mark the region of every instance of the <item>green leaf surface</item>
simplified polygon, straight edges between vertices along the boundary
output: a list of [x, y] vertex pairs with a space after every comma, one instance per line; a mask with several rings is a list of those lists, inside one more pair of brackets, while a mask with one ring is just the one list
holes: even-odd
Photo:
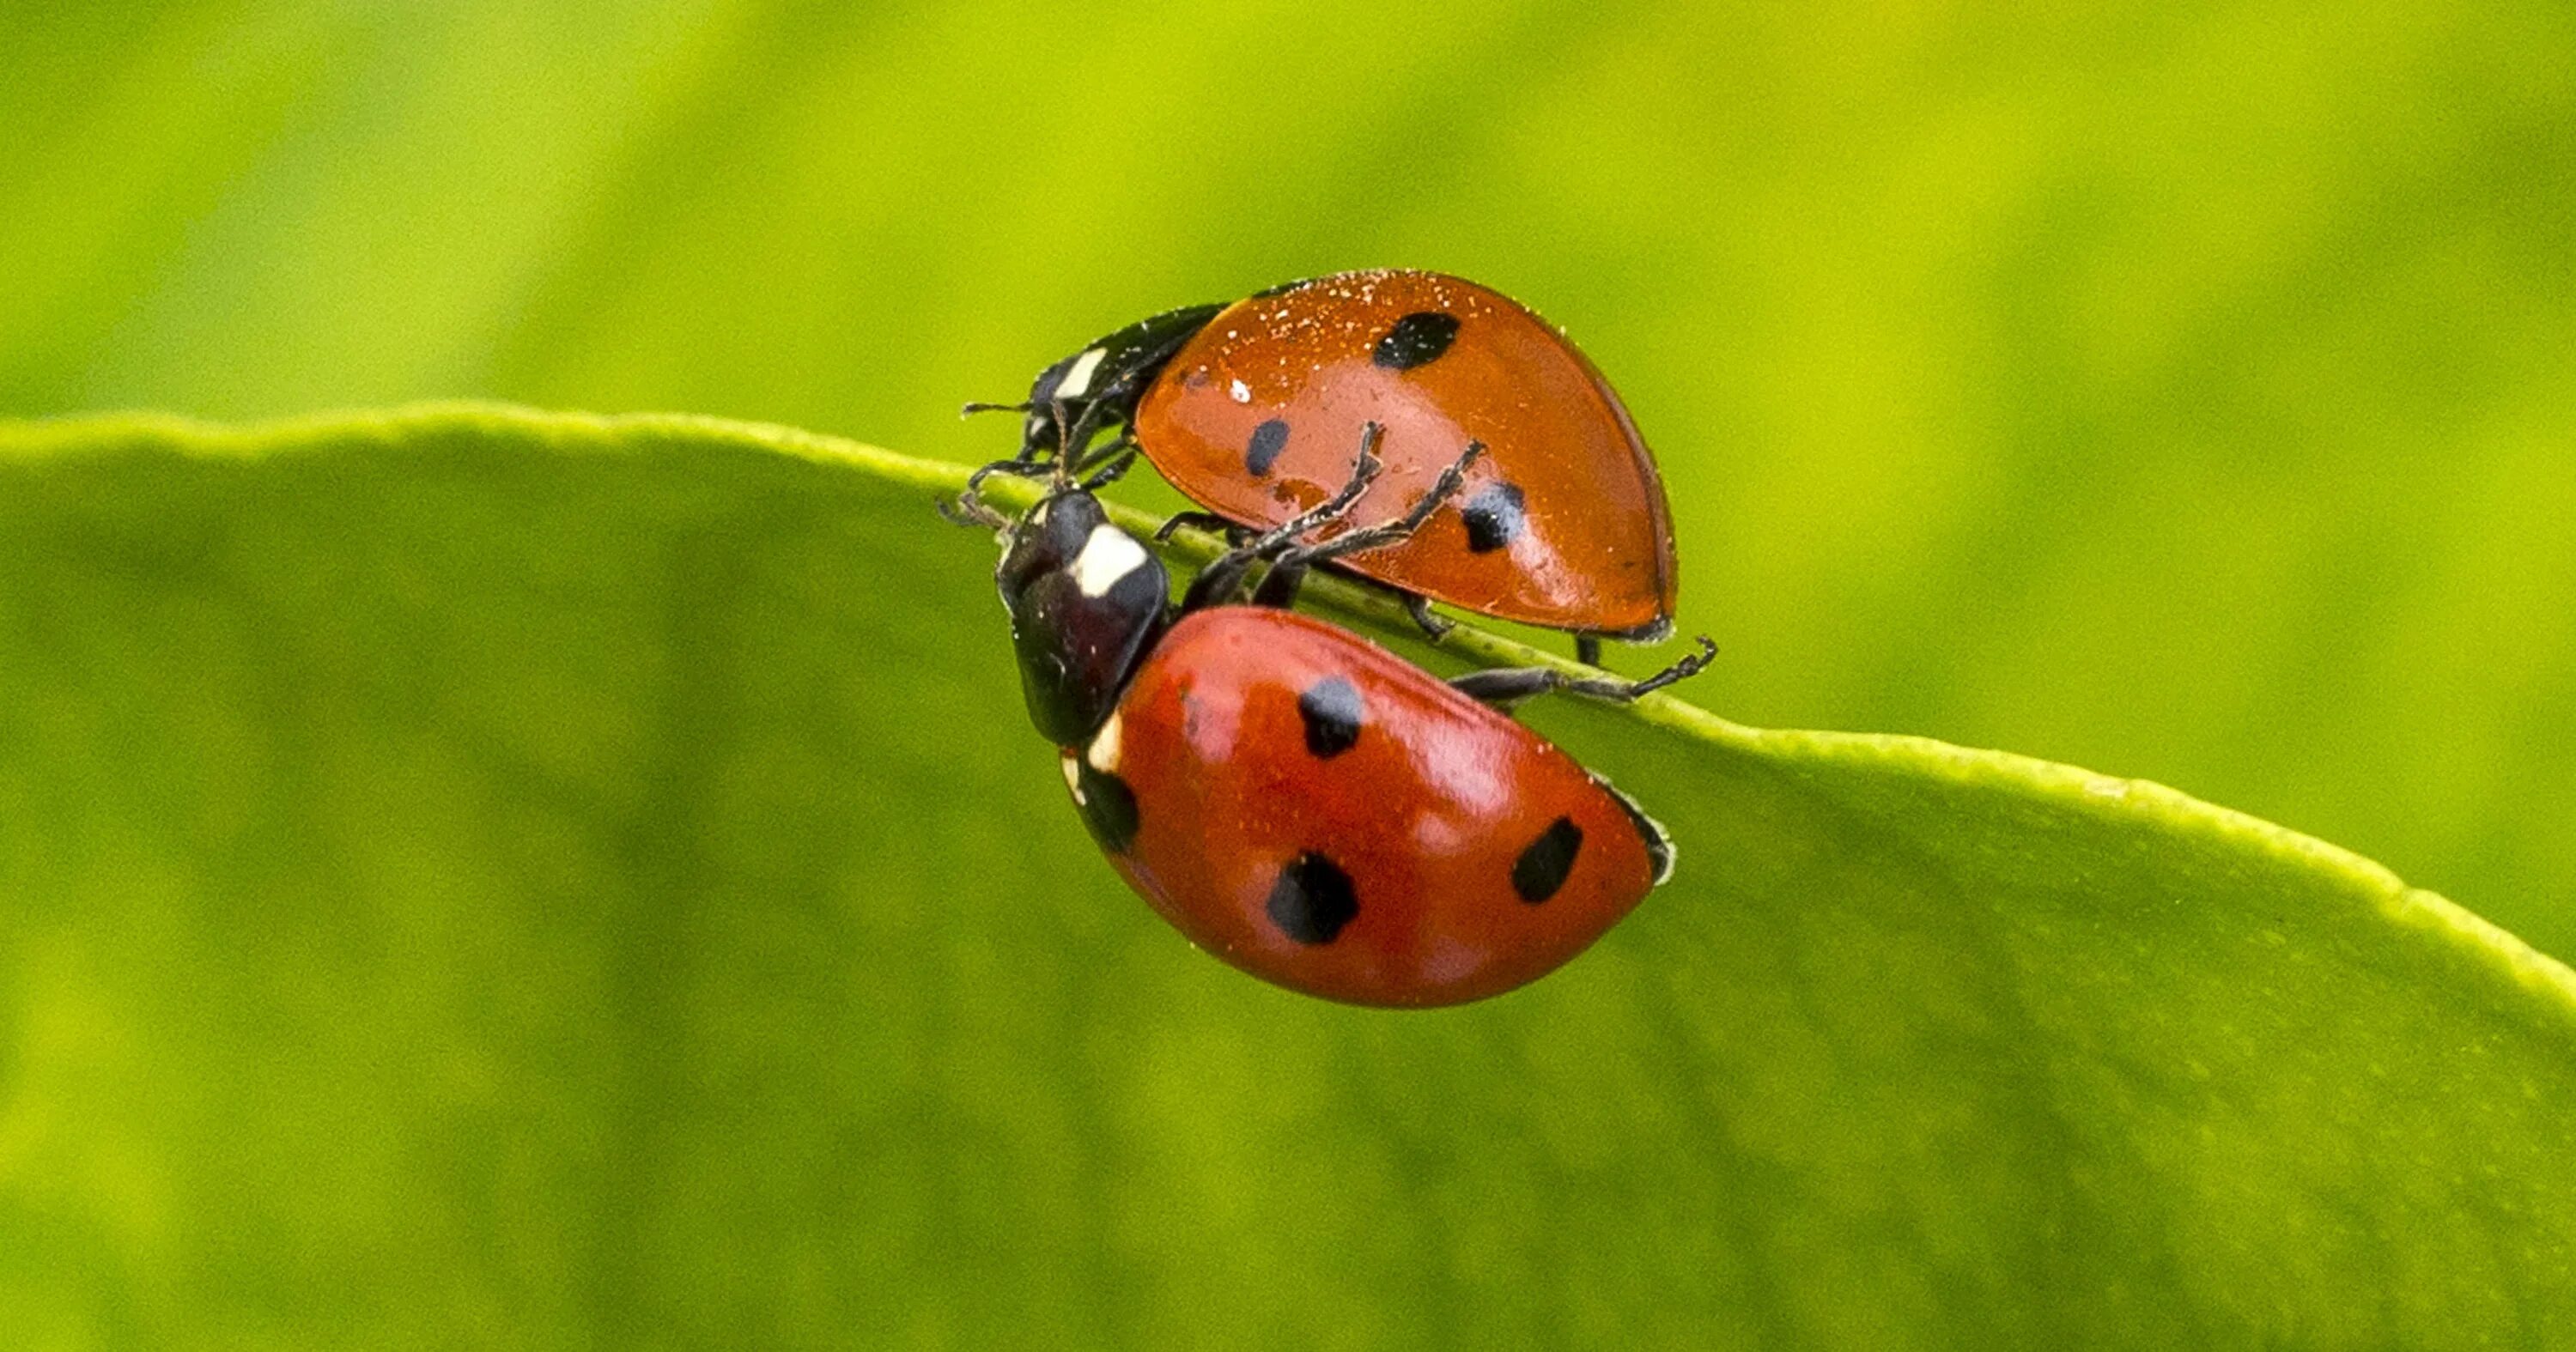
[[2551, 959], [2358, 857], [2149, 784], [1907, 738], [1755, 731], [1662, 699], [1630, 714], [1559, 700], [1532, 719], [1648, 804], [1681, 841], [1679, 876], [1574, 966], [1511, 997], [1435, 1014], [1353, 1010], [1274, 991], [1192, 951], [1121, 887], [1065, 807], [1050, 752], [1023, 727], [985, 539], [929, 512], [954, 469], [781, 429], [679, 417], [604, 419], [451, 407], [238, 430], [148, 418], [0, 425], [0, 1306], [14, 1346], [844, 1346], [2547, 1347], [2576, 1325], [2576, 981]]

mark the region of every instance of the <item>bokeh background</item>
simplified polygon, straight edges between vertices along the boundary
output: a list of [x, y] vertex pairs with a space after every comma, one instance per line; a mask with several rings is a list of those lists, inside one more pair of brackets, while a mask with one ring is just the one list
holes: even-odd
[[233, 419], [463, 395], [595, 410], [677, 409], [793, 423], [952, 459], [988, 457], [1008, 429], [956, 419], [961, 399], [1011, 396], [1036, 366], [1124, 319], [1320, 271], [1381, 264], [1449, 269], [1501, 287], [1564, 325], [1617, 381], [1667, 467], [1686, 563], [1685, 620], [1726, 649], [1695, 698], [1750, 723], [1917, 732], [2157, 779], [2358, 849], [2567, 956], [2576, 946], [2576, 12], [2552, 0], [2064, 5], [1365, 4], [291, 3], [10, 5], [0, 40], [0, 414], [146, 408]]

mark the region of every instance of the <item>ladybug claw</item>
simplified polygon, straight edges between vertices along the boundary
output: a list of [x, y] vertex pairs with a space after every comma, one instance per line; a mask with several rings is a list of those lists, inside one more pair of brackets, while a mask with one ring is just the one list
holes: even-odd
[[971, 487], [956, 498], [933, 497], [934, 508], [943, 519], [956, 526], [972, 528], [978, 527], [1006, 531], [1011, 525], [1009, 519], [983, 502]]
[[1686, 655], [1665, 669], [1631, 685], [1628, 698], [1634, 698], [1699, 674], [1710, 664], [1718, 650], [1712, 639], [1704, 634], [1697, 636], [1698, 652]]
[[1424, 633], [1428, 641], [1436, 645], [1445, 640], [1457, 625], [1433, 611], [1428, 597], [1418, 594], [1407, 593], [1402, 601], [1410, 618]]

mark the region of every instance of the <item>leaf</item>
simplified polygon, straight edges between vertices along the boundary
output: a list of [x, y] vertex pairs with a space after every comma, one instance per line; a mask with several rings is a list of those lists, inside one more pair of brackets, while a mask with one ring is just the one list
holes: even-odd
[[2357, 857], [2151, 785], [1911, 739], [1749, 730], [1664, 699], [1630, 714], [1559, 701], [1539, 721], [1666, 820], [1683, 846], [1678, 877], [1581, 961], [1519, 994], [1447, 1013], [1356, 1011], [1273, 991], [1187, 949], [1098, 860], [1021, 720], [984, 539], [929, 512], [958, 470], [782, 429], [680, 417], [594, 418], [455, 406], [234, 430], [148, 417], [0, 425], [0, 1308], [30, 1345], [1442, 1345], [2451, 1347], [2548, 1344], [2576, 1318], [2576, 982], [2552, 960]]

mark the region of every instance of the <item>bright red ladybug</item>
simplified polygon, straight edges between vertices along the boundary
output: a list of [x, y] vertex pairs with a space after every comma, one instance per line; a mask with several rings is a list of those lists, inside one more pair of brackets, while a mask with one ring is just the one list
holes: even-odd
[[1459, 489], [1468, 461], [1455, 462], [1404, 518], [1312, 545], [1298, 537], [1341, 516], [1378, 468], [1364, 448], [1358, 473], [1333, 497], [1208, 565], [1175, 610], [1162, 563], [1068, 476], [1016, 523], [965, 499], [969, 514], [1006, 532], [996, 583], [1010, 615], [1028, 709], [1040, 732], [1060, 747], [1066, 782], [1084, 822], [1122, 876], [1183, 934], [1237, 968], [1296, 991], [1355, 1004], [1426, 1007], [1474, 1000], [1513, 989], [1565, 963], [1629, 912], [1670, 870], [1673, 850], [1663, 831], [1625, 798], [1545, 740], [1490, 706], [1558, 688], [1624, 700], [1697, 671], [1706, 652], [1640, 683], [1571, 679], [1545, 669], [1478, 672], [1449, 684], [1338, 627], [1279, 608], [1229, 604], [1255, 567], [1280, 576], [1413, 530]]
[[1673, 853], [1664, 833], [1629, 802], [1534, 732], [1377, 646], [1316, 619], [1268, 607], [1222, 606], [1185, 615], [1133, 673], [1116, 709], [1084, 745], [1062, 751], [1065, 777], [1084, 820], [1122, 877], [1195, 944], [1253, 975], [1316, 996], [1367, 1005], [1444, 1006], [1509, 991], [1562, 965], [1626, 915], [1667, 874]]
[[[1378, 525], [1417, 499], [1470, 443], [1486, 448], [1451, 514], [1346, 566], [1405, 592], [1491, 616], [1577, 632], [1587, 661], [1596, 657], [1598, 636], [1652, 643], [1669, 635], [1678, 588], [1667, 501], [1653, 459], [1620, 400], [1593, 365], [1552, 326], [1501, 293], [1454, 277], [1415, 270], [1349, 272], [1293, 283], [1232, 304], [1177, 309], [1114, 332], [1043, 371], [1031, 391], [1019, 468], [1056, 455], [1070, 441], [1075, 472], [1105, 483], [1139, 450], [1181, 492], [1232, 524], [1270, 528], [1332, 496], [1349, 464], [1349, 449], [1366, 424], [1384, 428], [1385, 508], [1352, 512], [1347, 529]], [[1121, 436], [1095, 449], [1092, 434], [1123, 423]], [[1436, 634], [1442, 627], [1415, 599], [1415, 614]]]

